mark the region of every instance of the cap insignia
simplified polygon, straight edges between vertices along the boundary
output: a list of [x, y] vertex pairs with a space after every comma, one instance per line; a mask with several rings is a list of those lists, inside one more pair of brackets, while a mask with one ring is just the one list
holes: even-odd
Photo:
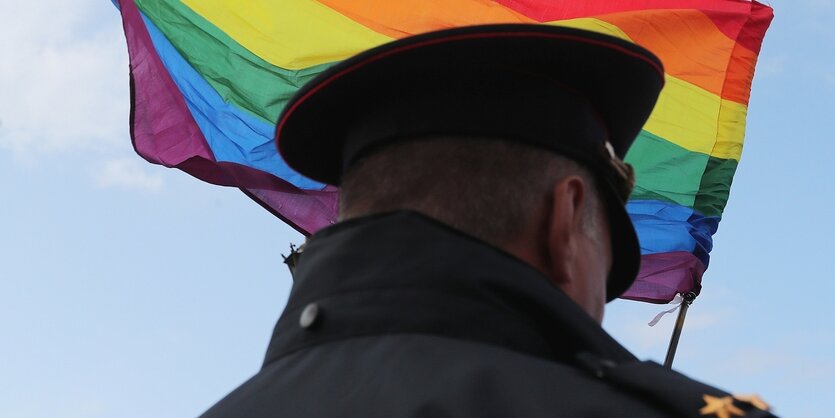
[[703, 398], [706, 403], [706, 405], [699, 410], [701, 415], [714, 415], [719, 418], [730, 418], [733, 416], [745, 416], [745, 412], [734, 405], [733, 401], [735, 400], [730, 396], [720, 397], [716, 397], [705, 394]]
[[625, 201], [627, 200], [633, 189], [635, 184], [635, 176], [633, 167], [629, 164], [621, 160], [616, 154], [614, 148], [608, 140], [604, 142], [605, 149], [608, 155], [608, 160], [615, 173], [622, 181], [618, 183], [617, 191], [621, 198]]

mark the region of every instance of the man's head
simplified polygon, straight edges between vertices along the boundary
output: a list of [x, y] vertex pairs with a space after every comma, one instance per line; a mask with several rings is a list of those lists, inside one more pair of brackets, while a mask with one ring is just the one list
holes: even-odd
[[[542, 25], [488, 25], [435, 32], [406, 38], [366, 51], [329, 69], [296, 93], [277, 122], [276, 139], [281, 154], [290, 166], [309, 178], [343, 187], [343, 217], [411, 207], [508, 250], [543, 271], [594, 316], [600, 317], [601, 300], [612, 300], [626, 290], [636, 277], [640, 256], [636, 236], [623, 206], [633, 183], [630, 169], [621, 160], [648, 117], [663, 85], [663, 70], [657, 58], [644, 49], [623, 40], [586, 31]], [[508, 216], [492, 217], [490, 211], [501, 211]]]
[[585, 167], [561, 155], [521, 144], [495, 139], [446, 136], [403, 141], [386, 147], [356, 162], [344, 174], [340, 191], [340, 216], [342, 220], [371, 214], [403, 209], [418, 211], [504, 250], [537, 268], [596, 319], [601, 320], [606, 299], [606, 282], [611, 264], [611, 247], [606, 216], [602, 209], [595, 179]]

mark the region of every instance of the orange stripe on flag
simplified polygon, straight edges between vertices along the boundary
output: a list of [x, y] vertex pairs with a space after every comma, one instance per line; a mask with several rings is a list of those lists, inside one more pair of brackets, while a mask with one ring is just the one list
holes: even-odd
[[532, 19], [492, 1], [484, 0], [423, 0], [418, 3], [395, 1], [349, 0], [318, 0], [323, 4], [351, 19], [379, 33], [396, 38], [437, 30], [462, 26], [497, 23], [537, 23]]
[[[745, 48], [741, 48], [717, 27], [714, 19], [697, 10], [682, 9], [678, 10], [646, 10], [622, 12], [590, 17], [613, 25], [634, 42], [651, 50], [661, 58], [668, 74], [702, 88], [727, 100], [746, 104], [750, 87], [750, 71], [756, 60], [756, 54]], [[319, 0], [322, 4], [365, 27], [386, 36], [398, 38], [440, 29], [471, 25], [497, 23], [538, 23], [532, 19], [498, 3], [484, 0], [424, 0], [418, 8], [412, 4], [401, 2], [383, 2], [368, 0]], [[734, 57], [729, 66], [728, 59], [732, 53]]]
[[[645, 47], [660, 57], [668, 74], [698, 86], [727, 100], [747, 104], [749, 86], [736, 82], [750, 76], [749, 72], [756, 60], [756, 55], [748, 49], [738, 47], [736, 43], [717, 28], [713, 20], [698, 10], [649, 10], [610, 14], [596, 17], [618, 27], [636, 43]], [[729, 57], [734, 54], [733, 66], [729, 64]], [[726, 78], [734, 81], [726, 83]]]

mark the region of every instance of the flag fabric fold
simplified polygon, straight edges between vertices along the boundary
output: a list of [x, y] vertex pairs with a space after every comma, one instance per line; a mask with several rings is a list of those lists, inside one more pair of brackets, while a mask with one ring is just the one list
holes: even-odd
[[568, 26], [600, 32], [635, 42], [656, 53], [665, 65], [666, 86], [653, 113], [626, 158], [636, 169], [637, 184], [627, 208], [639, 235], [643, 256], [640, 276], [624, 298], [660, 303], [670, 302], [677, 293], [700, 290], [702, 277], [742, 150], [749, 95], [759, 49], [773, 14], [771, 8], [751, 0], [618, 0], [583, 2], [563, 0], [425, 0], [418, 2], [378, 2], [367, 0], [287, 0], [280, 2], [245, 0], [124, 0], [119, 2], [131, 63], [131, 136], [137, 153], [150, 162], [177, 168], [210, 183], [235, 187], [305, 235], [336, 222], [338, 190], [303, 177], [285, 164], [273, 145], [274, 124], [288, 99], [305, 83], [330, 66], [357, 53], [401, 37], [458, 26], [494, 23], [530, 23]]

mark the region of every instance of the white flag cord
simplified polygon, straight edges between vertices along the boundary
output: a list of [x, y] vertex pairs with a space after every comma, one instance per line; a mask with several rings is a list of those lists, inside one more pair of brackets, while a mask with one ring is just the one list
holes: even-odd
[[677, 294], [674, 298], [670, 303], [675, 305], [673, 308], [663, 311], [657, 314], [648, 324], [648, 326], [652, 327], [656, 325], [665, 315], [672, 313], [681, 308], [682, 304], [684, 303], [684, 299], [681, 294]]

